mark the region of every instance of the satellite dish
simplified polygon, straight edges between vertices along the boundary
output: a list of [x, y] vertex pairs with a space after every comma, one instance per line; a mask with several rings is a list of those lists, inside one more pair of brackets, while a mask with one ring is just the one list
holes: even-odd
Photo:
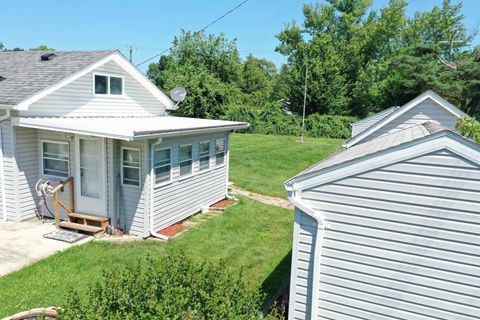
[[178, 103], [183, 101], [186, 97], [187, 93], [186, 89], [182, 87], [176, 87], [170, 91], [170, 96], [172, 100], [178, 104]]

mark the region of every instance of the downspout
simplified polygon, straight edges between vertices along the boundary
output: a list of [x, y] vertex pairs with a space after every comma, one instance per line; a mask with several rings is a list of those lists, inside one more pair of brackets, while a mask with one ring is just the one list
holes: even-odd
[[151, 236], [167, 241], [171, 238], [170, 237], [163, 235], [159, 233], [154, 230], [154, 221], [153, 217], [154, 209], [154, 190], [155, 186], [154, 171], [154, 159], [153, 154], [154, 146], [162, 143], [162, 138], [158, 138], [151, 146], [150, 153], [151, 160], [150, 161], [150, 193], [149, 224], [150, 226], [149, 231]]
[[9, 118], [11, 112], [7, 108], [5, 115], [1, 116], [0, 119], [0, 174], [0, 185], [2, 192], [1, 198], [2, 200], [2, 214], [3, 212], [2, 222], [7, 222], [7, 210], [6, 199], [5, 180], [4, 159], [3, 137], [2, 134], [3, 134], [2, 125], [3, 121]]
[[319, 284], [321, 256], [323, 242], [324, 230], [326, 229], [325, 225], [325, 221], [323, 216], [311, 208], [303, 204], [297, 194], [298, 192], [292, 191], [294, 192], [289, 192], [288, 200], [297, 208], [306, 213], [315, 219], [317, 223], [317, 232], [315, 242], [315, 247], [313, 255], [312, 280], [312, 291], [311, 314], [311, 319], [318, 319], [318, 306]]

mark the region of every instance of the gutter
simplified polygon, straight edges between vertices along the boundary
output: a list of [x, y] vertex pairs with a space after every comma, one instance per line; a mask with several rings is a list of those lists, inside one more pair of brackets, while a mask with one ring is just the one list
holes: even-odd
[[0, 117], [0, 185], [2, 192], [1, 196], [2, 202], [2, 214], [3, 212], [2, 222], [7, 222], [7, 210], [6, 199], [5, 180], [4, 157], [3, 144], [2, 129], [2, 125], [3, 121], [9, 118], [11, 113], [10, 110], [11, 109], [7, 109], [4, 115]]
[[318, 315], [318, 302], [319, 288], [320, 266], [320, 262], [323, 243], [323, 237], [325, 228], [326, 229], [324, 217], [320, 214], [309, 207], [303, 204], [299, 197], [297, 196], [297, 192], [289, 193], [288, 200], [297, 208], [306, 213], [315, 219], [317, 223], [317, 232], [315, 240], [315, 247], [313, 255], [312, 280], [312, 284], [311, 315], [311, 319], [317, 319]]
[[[154, 226], [153, 211], [154, 213], [153, 207], [154, 209], [154, 187], [155, 189], [154, 173], [153, 156], [150, 157], [152, 157], [150, 162], [151, 166], [150, 173], [150, 195], [149, 222], [149, 231], [150, 235], [156, 238], [167, 241], [171, 238], [169, 237], [161, 234], [155, 231]], [[162, 138], [158, 138], [151, 146], [150, 150], [149, 151], [150, 155], [152, 155], [154, 146], [162, 143]]]

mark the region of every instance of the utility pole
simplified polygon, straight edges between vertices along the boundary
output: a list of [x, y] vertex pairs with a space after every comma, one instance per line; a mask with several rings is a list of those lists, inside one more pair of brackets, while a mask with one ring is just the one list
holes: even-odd
[[131, 64], [133, 60], [133, 47], [131, 46], [129, 46], [129, 60]]
[[307, 88], [308, 69], [308, 67], [306, 64], [305, 71], [305, 76], [304, 93], [303, 110], [302, 123], [301, 138], [301, 142], [304, 143], [304, 138], [305, 120], [305, 112], [306, 106]]

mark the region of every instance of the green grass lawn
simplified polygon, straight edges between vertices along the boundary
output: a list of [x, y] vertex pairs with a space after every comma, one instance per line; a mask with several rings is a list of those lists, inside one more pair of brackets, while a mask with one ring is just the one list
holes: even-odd
[[[213, 214], [207, 219], [168, 243], [146, 240], [117, 244], [97, 241], [74, 247], [31, 265], [19, 271], [0, 278], [0, 318], [29, 308], [56, 305], [61, 306], [65, 301], [65, 295], [72, 287], [84, 294], [90, 285], [100, 279], [102, 271], [115, 266], [124, 266], [132, 264], [149, 255], [155, 259], [163, 259], [169, 251], [183, 252], [188, 255], [203, 261], [225, 259], [230, 266], [237, 268], [244, 266], [245, 275], [252, 285], [261, 286], [269, 298], [288, 280], [290, 265], [290, 254], [292, 239], [293, 212], [283, 209], [262, 204], [242, 197], [239, 204], [229, 208], [222, 214]], [[201, 215], [194, 220], [203, 220]]]
[[267, 195], [285, 198], [286, 192], [283, 185], [284, 181], [288, 179], [340, 149], [342, 140], [321, 138], [305, 138], [305, 143], [299, 143], [299, 138], [290, 136], [280, 136], [249, 134], [232, 134], [231, 139], [230, 164], [230, 180], [237, 186], [255, 192]]

